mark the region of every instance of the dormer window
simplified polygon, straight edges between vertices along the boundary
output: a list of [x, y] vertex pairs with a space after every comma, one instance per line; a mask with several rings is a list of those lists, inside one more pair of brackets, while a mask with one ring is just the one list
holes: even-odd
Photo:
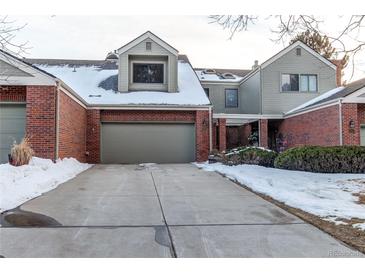
[[152, 42], [146, 42], [146, 49], [147, 51], [151, 51], [152, 49]]
[[226, 73], [222, 74], [222, 77], [225, 79], [235, 79], [235, 76], [233, 74], [229, 73]]
[[213, 69], [205, 69], [203, 72], [203, 73], [208, 74], [216, 74], [216, 71]]
[[160, 84], [164, 83], [164, 64], [146, 63], [133, 63], [133, 83], [151, 83]]

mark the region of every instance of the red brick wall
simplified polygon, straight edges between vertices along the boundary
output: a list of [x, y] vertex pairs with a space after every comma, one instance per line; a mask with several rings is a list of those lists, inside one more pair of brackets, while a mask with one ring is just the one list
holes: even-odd
[[158, 110], [154, 111], [150, 110], [149, 111], [143, 110], [101, 110], [101, 121], [117, 121], [121, 122], [128, 121], [183, 121], [194, 122], [196, 117], [194, 111], [166, 111]]
[[196, 161], [199, 162], [205, 161], [208, 159], [209, 151], [209, 112], [207, 111], [202, 111], [198, 110], [197, 112], [196, 110]]
[[[117, 122], [132, 121], [170, 121], [195, 122], [196, 126], [196, 161], [203, 161], [207, 160], [209, 152], [209, 111], [175, 111], [165, 110], [167, 111], [159, 110], [102, 110], [100, 113], [100, 121], [102, 122], [119, 121]], [[98, 149], [99, 160], [100, 162], [100, 147]], [[90, 152], [91, 154], [91, 149], [88, 149]], [[99, 142], [100, 145], [100, 139]]]
[[30, 142], [36, 156], [44, 158], [55, 159], [56, 143], [56, 86], [26, 86], [26, 93], [27, 104], [26, 111], [26, 133], [30, 138]]
[[358, 104], [358, 115], [359, 123], [361, 124], [365, 124], [365, 104]]
[[218, 119], [218, 127], [219, 141], [218, 148], [220, 152], [225, 151], [227, 147], [226, 146], [226, 119], [220, 119], [222, 118]]
[[86, 109], [76, 102], [63, 92], [59, 90], [59, 137], [58, 158], [72, 157], [82, 162], [86, 162], [86, 132], [87, 120]]
[[[359, 145], [360, 143], [360, 110], [358, 113], [358, 105], [354, 103], [348, 104], [350, 103], [346, 103], [342, 104], [342, 120], [343, 124], [342, 128], [343, 132], [343, 144], [346, 145]], [[354, 121], [354, 128], [350, 128], [350, 121]]]
[[332, 146], [340, 144], [339, 129], [339, 105], [335, 105], [310, 112], [288, 118], [287, 118], [281, 122], [278, 128], [278, 133], [282, 135], [286, 148], [305, 145], [315, 145]]
[[0, 101], [7, 102], [26, 102], [26, 86], [0, 86]]
[[86, 158], [88, 163], [100, 163], [100, 110], [92, 109], [88, 109], [87, 112], [87, 117], [86, 138], [86, 147], [88, 154]]
[[259, 144], [261, 147], [268, 148], [268, 120], [266, 119], [260, 119], [259, 122]]

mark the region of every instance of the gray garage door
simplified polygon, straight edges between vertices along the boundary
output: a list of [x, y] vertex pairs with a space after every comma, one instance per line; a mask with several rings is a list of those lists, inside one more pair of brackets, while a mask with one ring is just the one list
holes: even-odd
[[101, 159], [102, 163], [147, 163], [151, 162], [156, 163], [183, 163], [195, 161], [195, 129], [194, 124], [144, 123], [103, 123], [101, 135]]
[[23, 137], [25, 132], [26, 110], [25, 105], [0, 104], [0, 163], [6, 163], [8, 160], [8, 155], [10, 152], [11, 147], [14, 141], [20, 142]]
[[360, 131], [360, 135], [361, 139], [360, 144], [363, 146], [365, 146], [365, 125], [361, 125]]

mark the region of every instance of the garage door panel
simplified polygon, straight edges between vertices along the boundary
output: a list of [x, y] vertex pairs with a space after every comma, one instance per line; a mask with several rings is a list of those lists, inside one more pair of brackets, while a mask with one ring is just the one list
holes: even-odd
[[25, 133], [26, 114], [26, 110], [25, 105], [0, 104], [0, 163], [6, 163], [8, 160], [8, 155], [10, 152], [11, 146], [15, 140], [18, 144], [23, 137]]
[[182, 163], [194, 161], [195, 157], [195, 129], [194, 124], [177, 124], [143, 123], [124, 124], [116, 123], [102, 123], [101, 147], [102, 163], [140, 163], [144, 162], [167, 163]]

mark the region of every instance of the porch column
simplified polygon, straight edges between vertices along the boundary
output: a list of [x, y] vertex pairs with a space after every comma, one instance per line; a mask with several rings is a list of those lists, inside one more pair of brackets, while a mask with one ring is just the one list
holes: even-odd
[[259, 123], [259, 146], [261, 147], [268, 148], [268, 120], [266, 119], [260, 119], [258, 125]]
[[226, 119], [222, 118], [219, 118], [218, 121], [219, 140], [219, 151], [221, 152], [226, 150]]

